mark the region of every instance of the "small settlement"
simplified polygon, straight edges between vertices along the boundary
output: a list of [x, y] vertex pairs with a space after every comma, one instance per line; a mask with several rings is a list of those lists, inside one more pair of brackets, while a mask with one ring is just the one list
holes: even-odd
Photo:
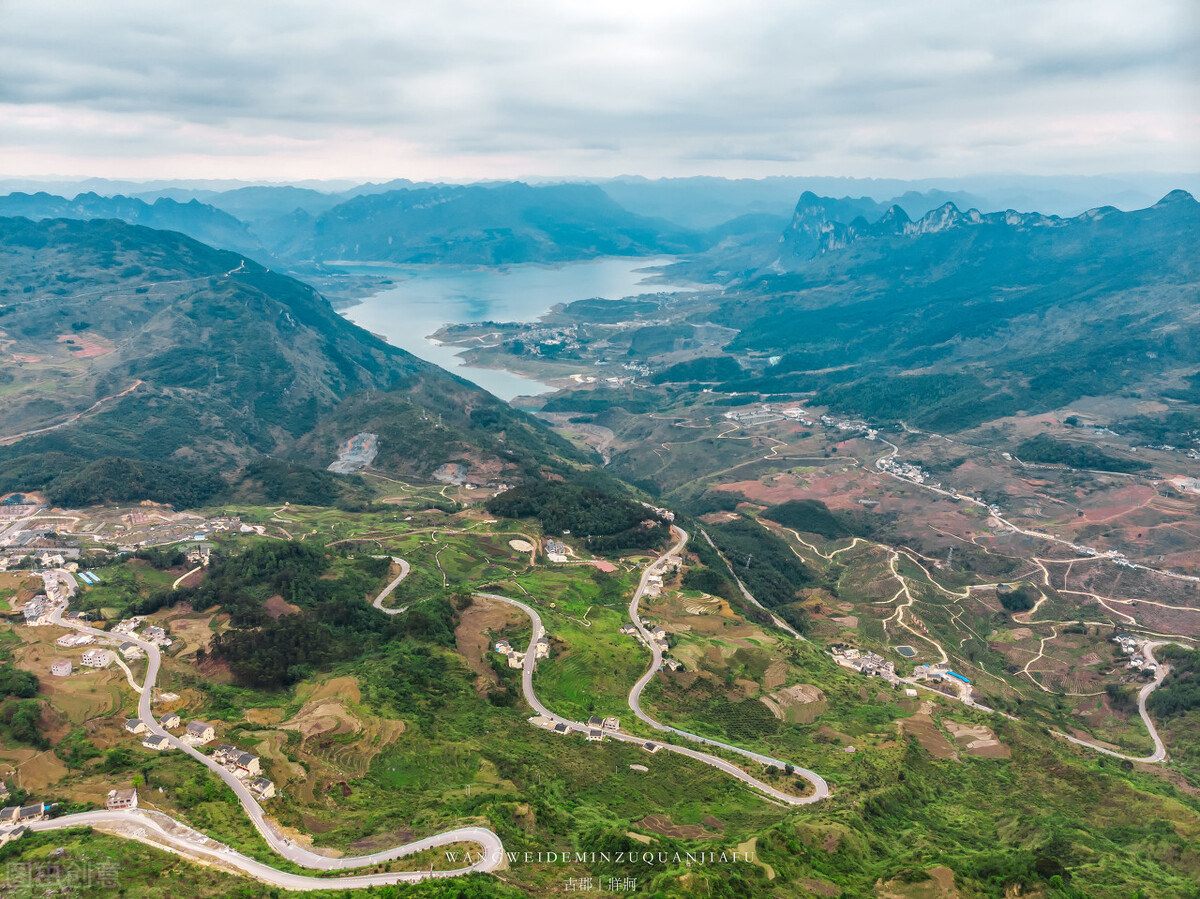
[[1149, 641], [1126, 634], [1117, 634], [1112, 639], [1128, 657], [1126, 668], [1138, 672], [1156, 673], [1159, 667], [1145, 651]]

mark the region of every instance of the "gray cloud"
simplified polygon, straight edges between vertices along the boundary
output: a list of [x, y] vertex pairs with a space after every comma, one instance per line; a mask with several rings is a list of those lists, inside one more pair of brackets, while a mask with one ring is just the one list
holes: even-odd
[[810, 173], [912, 176], [994, 171], [1082, 172], [1193, 169], [1200, 141], [1195, 52], [1200, 30], [1193, 0], [974, 3], [946, 0], [800, 2], [796, 0], [612, 2], [594, 5], [553, 2], [328, 3], [9, 2], [0, 2], [0, 112], [5, 122], [0, 172], [33, 174], [50, 170], [123, 176], [364, 177], [486, 177], [539, 171], [552, 174]]

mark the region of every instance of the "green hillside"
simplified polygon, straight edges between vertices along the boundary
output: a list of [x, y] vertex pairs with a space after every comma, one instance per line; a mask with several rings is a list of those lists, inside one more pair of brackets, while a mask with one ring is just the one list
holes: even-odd
[[132, 459], [165, 467], [140, 478], [154, 497], [193, 502], [195, 489], [174, 490], [170, 471], [180, 472], [180, 484], [208, 471], [228, 474], [252, 459], [270, 454], [322, 469], [332, 461], [337, 443], [367, 428], [386, 431], [379, 464], [389, 471], [425, 477], [447, 460], [472, 459], [499, 472], [582, 457], [534, 421], [472, 385], [387, 344], [346, 321], [313, 288], [233, 254], [208, 247], [182, 235], [110, 221], [28, 220], [0, 219], [2, 365], [0, 403], [5, 490], [60, 485], [99, 459]]

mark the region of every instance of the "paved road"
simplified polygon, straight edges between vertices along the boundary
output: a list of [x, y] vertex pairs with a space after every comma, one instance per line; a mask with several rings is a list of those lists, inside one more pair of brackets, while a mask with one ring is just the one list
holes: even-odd
[[[1168, 666], [1159, 663], [1154, 680], [1144, 685], [1139, 692], [1138, 699], [1139, 713], [1154, 744], [1155, 750], [1152, 754], [1141, 757], [1133, 757], [1054, 730], [1054, 734], [1074, 744], [1089, 748], [1107, 755], [1129, 761], [1147, 763], [1159, 763], [1165, 761], [1167, 757], [1166, 747], [1148, 713], [1146, 705], [1149, 695], [1160, 686], [1169, 671]], [[1173, 641], [1161, 641], [1146, 644], [1143, 650], [1148, 661], [1154, 662], [1153, 649], [1169, 644]]]
[[[630, 707], [639, 718], [658, 730], [678, 735], [690, 740], [734, 752], [761, 764], [783, 768], [789, 763], [660, 724], [641, 711], [638, 701], [642, 690], [661, 665], [661, 652], [654, 648], [648, 632], [643, 628], [637, 615], [637, 604], [651, 575], [662, 569], [668, 559], [678, 554], [686, 544], [689, 535], [680, 528], [674, 528], [680, 537], [674, 546], [644, 570], [639, 586], [630, 605], [630, 614], [655, 656], [649, 670], [631, 691], [629, 697]], [[684, 755], [715, 767], [780, 802], [790, 805], [801, 805], [817, 802], [829, 796], [828, 786], [821, 776], [796, 766], [795, 773], [813, 783], [815, 790], [812, 796], [799, 797], [780, 791], [749, 774], [740, 767], [722, 758], [689, 748], [655, 740], [662, 749]], [[570, 720], [551, 711], [538, 698], [533, 687], [533, 676], [536, 665], [535, 642], [545, 631], [538, 612], [525, 603], [493, 593], [476, 593], [477, 596], [509, 604], [523, 611], [532, 621], [532, 633], [522, 669], [522, 689], [527, 703], [539, 714], [555, 723], [562, 723], [571, 731], [585, 733], [590, 729], [585, 723]], [[609, 730], [605, 732], [606, 738], [642, 745], [647, 739]]]
[[[491, 871], [504, 863], [504, 849], [499, 837], [489, 829], [474, 827], [460, 828], [366, 856], [334, 858], [319, 855], [286, 840], [266, 818], [259, 803], [241, 781], [210, 758], [161, 727], [152, 713], [153, 692], [162, 663], [158, 645], [129, 635], [126, 639], [140, 646], [147, 656], [147, 673], [139, 694], [138, 714], [150, 733], [165, 737], [171, 746], [187, 754], [214, 772], [232, 789], [257, 830], [275, 852], [301, 866], [324, 871], [339, 871], [388, 862], [426, 850], [458, 843], [475, 843], [482, 849], [479, 859], [471, 866], [449, 871], [354, 875], [332, 881], [342, 888], [357, 888], [437, 877], [450, 877], [474, 871]], [[89, 826], [162, 847], [199, 861], [218, 859], [262, 882], [294, 890], [330, 888], [331, 880], [280, 871], [219, 844], [166, 815], [146, 810], [100, 811], [70, 815], [37, 824], [34, 830], [51, 830], [79, 826]], [[689, 535], [677, 527], [678, 541], [670, 550], [646, 568], [630, 606], [630, 615], [652, 649], [655, 660], [630, 694], [630, 706], [639, 717], [657, 729], [743, 755], [759, 763], [783, 768], [785, 762], [663, 725], [643, 713], [637, 703], [643, 688], [661, 665], [661, 652], [655, 649], [637, 615], [637, 607], [649, 577], [685, 547]], [[662, 748], [706, 763], [787, 805], [809, 804], [830, 795], [825, 781], [813, 772], [798, 767], [795, 772], [815, 785], [814, 795], [801, 798], [777, 790], [724, 759], [682, 746], [659, 742]], [[587, 725], [557, 716], [540, 702], [531, 683], [536, 665], [536, 640], [545, 633], [539, 614], [527, 604], [497, 594], [479, 593], [482, 597], [506, 603], [523, 611], [532, 621], [532, 634], [523, 663], [522, 688], [527, 702], [538, 713], [577, 732], [587, 732]], [[383, 609], [382, 602], [411, 573], [408, 562], [393, 556], [402, 571], [375, 599], [374, 606], [389, 614], [398, 614], [405, 609]], [[51, 614], [52, 623], [97, 637], [101, 642], [112, 643], [114, 635], [82, 624], [62, 621], [62, 607]], [[606, 731], [607, 738], [640, 745], [646, 740], [625, 733]]]
[[402, 558], [392, 556], [392, 561], [400, 566], [400, 573], [393, 581], [389, 583], [373, 602], [374, 607], [390, 615], [399, 614], [406, 610], [408, 606], [397, 608], [384, 608], [382, 603], [408, 576], [410, 572], [410, 564]]
[[[296, 864], [313, 869], [328, 871], [345, 870], [387, 862], [428, 848], [464, 842], [478, 843], [482, 847], [484, 859], [468, 870], [490, 871], [503, 862], [503, 846], [497, 834], [482, 828], [462, 828], [365, 856], [331, 858], [314, 853], [287, 840], [267, 821], [260, 805], [244, 783], [212, 759], [170, 733], [159, 724], [153, 714], [151, 706], [154, 688], [161, 665], [161, 655], [158, 645], [130, 636], [125, 638], [141, 647], [146, 652], [148, 666], [138, 705], [138, 716], [145, 724], [149, 733], [166, 737], [171, 746], [187, 754], [210, 769], [232, 789], [255, 827], [273, 850]], [[53, 623], [92, 635], [106, 643], [113, 641], [113, 635], [85, 625], [61, 621], [62, 607], [50, 616]]]
[[[441, 878], [458, 876], [475, 871], [491, 870], [492, 852], [497, 860], [503, 856], [503, 851], [493, 833], [483, 828], [465, 828], [455, 832], [466, 842], [476, 842], [486, 848], [486, 859], [470, 867], [440, 871], [417, 871], [324, 878], [281, 871], [244, 855], [161, 813], [138, 809], [119, 811], [97, 811], [68, 815], [30, 825], [31, 830], [42, 832], [85, 826], [157, 847], [194, 860], [231, 867], [269, 885], [295, 890], [364, 888], [404, 882], [412, 882], [432, 877]], [[445, 845], [440, 836], [408, 844], [404, 848], [406, 855]]]
[[[629, 617], [652, 652], [652, 663], [628, 694], [628, 704], [638, 718], [658, 730], [678, 735], [690, 740], [736, 753], [761, 764], [783, 768], [790, 763], [715, 740], [710, 739], [666, 725], [652, 718], [641, 709], [640, 702], [641, 694], [662, 665], [662, 653], [643, 624], [639, 612], [639, 604], [651, 576], [662, 571], [668, 559], [678, 556], [690, 537], [682, 528], [672, 527], [679, 536], [677, 542], [665, 553], [645, 569], [629, 605]], [[797, 797], [774, 789], [751, 778], [757, 788], [786, 803], [796, 805], [815, 803], [830, 796], [828, 785], [820, 775], [810, 770], [793, 765], [795, 774], [809, 781], [814, 786], [814, 793], [806, 797]], [[744, 774], [738, 766], [728, 766]], [[746, 780], [747, 776], [738, 779]]]
[[728, 559], [719, 551], [707, 533], [702, 530], [702, 535], [709, 545], [725, 563], [739, 590], [746, 601], [758, 608], [768, 615], [775, 626], [799, 640], [807, 642], [806, 638], [775, 614], [760, 603], [751, 593], [737, 575]]

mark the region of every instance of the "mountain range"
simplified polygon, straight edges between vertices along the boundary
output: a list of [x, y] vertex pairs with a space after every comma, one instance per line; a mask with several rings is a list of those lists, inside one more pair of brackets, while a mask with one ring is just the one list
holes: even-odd
[[2, 489], [42, 487], [74, 478], [98, 460], [128, 460], [170, 468], [176, 485], [188, 483], [197, 472], [231, 474], [254, 460], [272, 457], [323, 469], [333, 460], [337, 444], [361, 430], [380, 434], [379, 469], [424, 477], [451, 460], [481, 469], [483, 479], [533, 468], [581, 463], [581, 455], [531, 418], [471, 384], [386, 343], [345, 320], [313, 288], [227, 251], [213, 249], [181, 234], [110, 221], [0, 219], [0, 350], [3, 354], [0, 397]]
[[951, 430], [1021, 411], [1054, 409], [1082, 397], [1146, 390], [1154, 394], [1200, 365], [1200, 263], [1193, 249], [1200, 244], [1200, 204], [1185, 191], [1174, 191], [1149, 208], [1124, 213], [1109, 206], [1068, 218], [1011, 212], [981, 213], [947, 204], [914, 221], [895, 205], [874, 222], [850, 217], [834, 203], [806, 193], [781, 237], [755, 245], [754, 266], [737, 273], [736, 265], [749, 259], [746, 246], [738, 247], [736, 261], [714, 248], [692, 263], [695, 276], [722, 276], [727, 286], [708, 314], [711, 321], [739, 331], [725, 351], [775, 359], [773, 365], [729, 382], [726, 389], [771, 393], [819, 391], [820, 399], [839, 408]]
[[[179, 231], [211, 245], [235, 250], [272, 267], [306, 271], [311, 264], [334, 260], [403, 263], [437, 261], [467, 264], [553, 263], [610, 255], [689, 254], [714, 247], [735, 273], [772, 262], [765, 247], [785, 229], [797, 196], [819, 197], [831, 221], [852, 225], [857, 217], [875, 223], [893, 206], [915, 221], [949, 202], [959, 209], [1039, 209], [1072, 214], [1086, 207], [1089, 198], [1105, 195], [1133, 208], [1152, 185], [1145, 179], [1059, 179], [1050, 184], [1034, 179], [968, 179], [915, 182], [869, 179], [782, 177], [755, 180], [702, 177], [653, 179], [621, 177], [596, 181], [484, 182], [465, 186], [416, 182], [406, 179], [360, 184], [239, 185], [235, 182], [174, 183], [77, 182], [81, 190], [72, 200], [47, 190], [61, 192], [72, 183], [8, 182], [31, 192], [0, 197], [0, 214], [33, 218], [116, 218], [135, 224]], [[1192, 184], [1196, 179], [1183, 175], [1178, 183]]]
[[668, 222], [634, 215], [615, 203], [598, 187], [587, 185], [556, 185], [540, 187], [516, 183], [487, 187], [433, 187], [363, 195], [344, 202], [312, 219], [297, 214], [293, 238], [275, 249], [285, 258], [308, 260], [388, 261], [400, 263], [501, 264], [531, 261], [558, 262], [616, 255], [635, 256], [689, 252], [702, 247], [702, 237]]
[[247, 254], [257, 259], [269, 261], [268, 252], [261, 242], [242, 221], [227, 212], [193, 198], [183, 202], [167, 197], [158, 197], [151, 202], [127, 196], [106, 197], [93, 192], [79, 194], [70, 200], [43, 192], [29, 194], [17, 192], [0, 197], [0, 217], [24, 217], [35, 220], [62, 218], [85, 220], [100, 219], [115, 219], [156, 229], [178, 231], [209, 245]]

